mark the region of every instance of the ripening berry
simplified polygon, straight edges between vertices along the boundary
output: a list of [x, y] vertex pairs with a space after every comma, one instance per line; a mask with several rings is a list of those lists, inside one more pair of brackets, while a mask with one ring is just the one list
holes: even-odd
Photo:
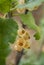
[[26, 42], [23, 47], [25, 49], [30, 49], [30, 42], [26, 41]]
[[23, 47], [23, 46], [25, 42], [26, 41], [22, 38], [19, 38], [16, 42], [16, 44], [22, 47]]
[[18, 34], [21, 38], [22, 36], [23, 35], [25, 34], [25, 29], [20, 29], [18, 30]]
[[23, 36], [24, 39], [26, 40], [30, 39], [29, 32], [28, 34], [27, 30]]
[[17, 44], [14, 46], [14, 48], [15, 50], [20, 52], [20, 50], [21, 52], [23, 48]]
[[[25, 8], [17, 8], [17, 12], [21, 14], [24, 13], [25, 13]], [[23, 5], [25, 2], [25, 0], [18, 0], [18, 4], [21, 5]]]
[[21, 8], [17, 8], [17, 12], [21, 14], [25, 13], [25, 8], [19, 9]]
[[15, 49], [15, 50], [20, 51], [22, 50], [25, 42], [26, 41], [22, 38], [18, 38], [16, 42]]
[[25, 0], [18, 0], [19, 5], [20, 4], [24, 4], [25, 2]]
[[26, 29], [22, 29], [18, 30], [18, 35], [26, 40], [29, 39], [30, 39], [29, 33], [26, 31], [24, 30]]

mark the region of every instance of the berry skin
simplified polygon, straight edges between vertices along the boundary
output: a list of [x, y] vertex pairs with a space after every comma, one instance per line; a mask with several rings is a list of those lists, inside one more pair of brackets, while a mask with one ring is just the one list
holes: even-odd
[[23, 47], [25, 49], [30, 49], [30, 42], [26, 41], [26, 42]]
[[26, 39], [24, 40], [30, 39], [29, 33], [26, 31], [24, 30], [26, 29], [20, 29], [19, 31], [18, 29], [18, 34], [20, 37]]
[[21, 38], [22, 36], [23, 35], [25, 34], [25, 29], [20, 29], [18, 30], [18, 34]]
[[25, 0], [18, 0], [19, 5], [20, 4], [24, 4], [25, 2]]
[[15, 50], [19, 51], [23, 50], [23, 47], [25, 43], [25, 40], [22, 38], [18, 38], [17, 42], [16, 40]]
[[25, 42], [26, 41], [22, 38], [20, 38], [16, 41], [16, 45], [17, 44], [22, 47], [23, 47], [23, 46]]
[[25, 8], [19, 9], [21, 8], [17, 8], [17, 12], [21, 14], [25, 13]]
[[16, 51], [20, 51], [18, 52], [22, 51], [23, 48], [21, 46], [17, 45], [16, 44], [14, 48]]
[[[25, 8], [17, 8], [17, 12], [21, 14], [25, 13]], [[23, 5], [25, 2], [25, 0], [18, 0], [18, 4], [21, 5]]]
[[25, 34], [23, 36], [24, 39], [26, 40], [30, 39], [30, 37], [28, 33], [29, 32], [25, 32]]

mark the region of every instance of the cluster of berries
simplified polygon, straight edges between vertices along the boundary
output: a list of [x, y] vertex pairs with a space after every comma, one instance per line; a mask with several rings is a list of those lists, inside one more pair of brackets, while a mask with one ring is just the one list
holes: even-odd
[[[38, 6], [34, 6], [33, 8], [17, 8], [17, 12], [21, 14], [24, 13], [25, 13], [26, 10], [31, 11], [39, 9], [38, 8]], [[18, 0], [18, 4], [20, 5], [24, 5], [26, 3], [25, 0]]]
[[24, 49], [29, 49], [30, 47], [30, 40], [29, 42], [30, 37], [28, 32], [24, 29], [19, 29], [18, 32], [18, 37], [16, 41], [15, 48], [14, 46], [15, 50], [20, 51]]

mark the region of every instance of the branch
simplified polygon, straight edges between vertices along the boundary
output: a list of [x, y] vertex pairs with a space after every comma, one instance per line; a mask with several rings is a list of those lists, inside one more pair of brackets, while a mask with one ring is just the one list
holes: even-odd
[[13, 65], [19, 65], [20, 60], [24, 53], [23, 54], [23, 49], [21, 52], [15, 51], [15, 56], [16, 54], [15, 59], [15, 64]]

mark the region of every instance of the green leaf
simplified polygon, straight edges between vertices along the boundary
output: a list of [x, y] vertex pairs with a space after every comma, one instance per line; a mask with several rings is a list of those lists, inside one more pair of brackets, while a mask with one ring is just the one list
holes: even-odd
[[[0, 11], [1, 13], [5, 13], [9, 12], [12, 7], [14, 6], [14, 8], [17, 4], [17, 0], [0, 0]], [[15, 2], [14, 3], [14, 4], [11, 3]]]
[[12, 0], [0, 0], [0, 12], [4, 13], [9, 11], [10, 9], [10, 7], [11, 3], [10, 5], [11, 1]]
[[5, 58], [1, 59], [0, 60], [0, 65], [6, 65], [5, 60]]
[[10, 50], [9, 43], [14, 43], [15, 40], [17, 35], [18, 26], [16, 22], [12, 19], [4, 19], [0, 18], [0, 65], [5, 65], [4, 62], [5, 64], [5, 59], [8, 54], [9, 54]]
[[37, 32], [34, 36], [36, 40], [39, 40], [40, 38], [40, 34]]
[[[29, 12], [28, 14], [22, 14], [20, 15], [21, 20], [24, 24], [27, 25], [28, 28], [30, 28], [34, 30], [38, 33], [35, 35], [35, 39], [39, 39], [40, 38], [40, 28], [35, 24], [35, 21], [33, 16], [32, 13]], [[36, 38], [37, 37], [37, 38]], [[39, 38], [38, 37], [39, 37]]]

